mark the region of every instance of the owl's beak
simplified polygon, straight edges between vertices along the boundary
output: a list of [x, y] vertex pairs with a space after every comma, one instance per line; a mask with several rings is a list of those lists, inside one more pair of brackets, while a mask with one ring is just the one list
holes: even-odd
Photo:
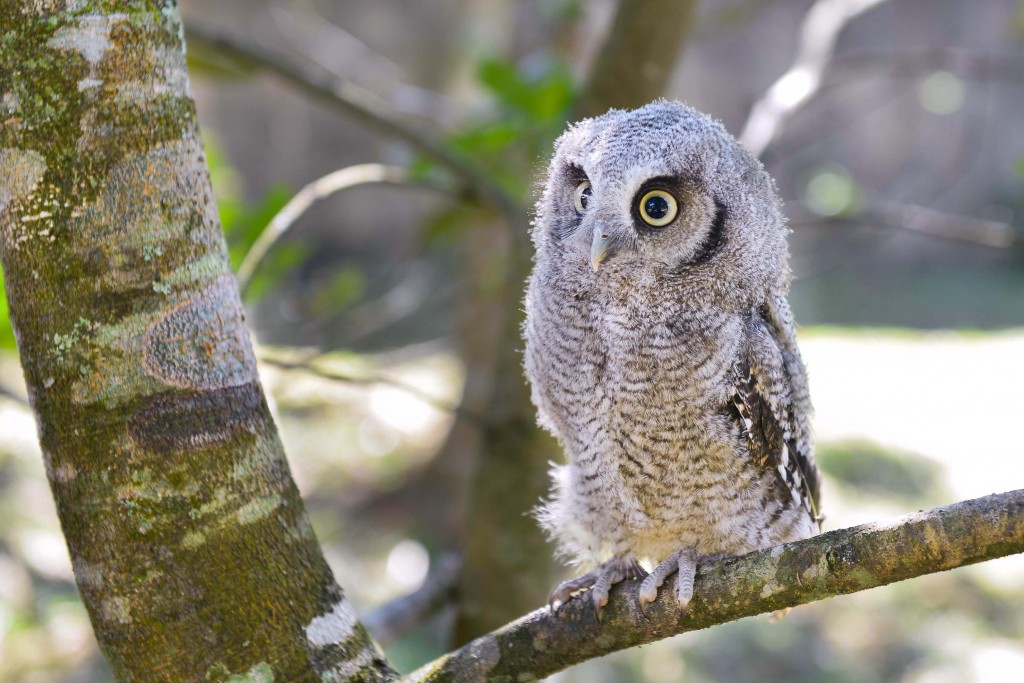
[[596, 272], [600, 266], [612, 253], [612, 243], [613, 239], [611, 233], [601, 225], [597, 225], [594, 229], [590, 254], [592, 267]]

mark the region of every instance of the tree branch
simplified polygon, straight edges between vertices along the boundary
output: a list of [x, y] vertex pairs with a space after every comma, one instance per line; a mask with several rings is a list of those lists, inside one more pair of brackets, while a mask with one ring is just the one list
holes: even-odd
[[579, 117], [597, 116], [611, 108], [635, 108], [663, 94], [680, 52], [690, 35], [695, 21], [697, 0], [621, 0], [606, 42], [599, 54], [576, 108]]
[[1024, 73], [1020, 60], [1012, 57], [960, 48], [940, 46], [930, 46], [921, 48], [881, 49], [864, 49], [848, 52], [833, 58], [829, 68], [829, 86], [865, 72], [887, 71], [890, 77], [917, 77], [921, 72], [939, 69], [949, 70], [969, 80], [994, 81], [1015, 85], [1024, 84]]
[[1008, 223], [952, 214], [917, 205], [880, 200], [870, 202], [850, 213], [833, 216], [823, 216], [814, 212], [801, 202], [791, 202], [787, 204], [791, 212], [791, 226], [814, 223], [855, 223], [883, 228], [911, 231], [934, 237], [996, 248], [1010, 248], [1017, 242], [1017, 235], [1012, 225]]
[[644, 616], [637, 608], [639, 581], [626, 581], [615, 588], [599, 623], [588, 600], [573, 599], [554, 615], [542, 608], [424, 667], [403, 680], [420, 683], [469, 680], [523, 680], [527, 676], [542, 678], [577, 663], [616, 651], [746, 617], [790, 607], [1013, 554], [1024, 552], [1024, 490], [1017, 490], [914, 513], [892, 520], [833, 531], [815, 537], [698, 567], [693, 599], [686, 614], [679, 615], [670, 586], [664, 587]]
[[421, 587], [413, 592], [381, 605], [365, 615], [361, 620], [376, 642], [384, 646], [389, 645], [434, 613], [451, 603], [457, 592], [458, 580], [461, 569], [461, 561], [456, 553], [448, 553], [439, 557], [438, 568], [429, 574]]
[[468, 410], [464, 406], [451, 403], [421, 390], [415, 386], [378, 374], [360, 375], [327, 368], [320, 364], [317, 357], [294, 360], [269, 355], [264, 352], [259, 355], [259, 363], [286, 370], [306, 372], [328, 380], [358, 385], [369, 386], [377, 384], [384, 385], [403, 391], [439, 410], [449, 412], [478, 427], [483, 428], [487, 426], [487, 421], [482, 417]]
[[397, 118], [378, 97], [355, 84], [337, 79], [327, 72], [315, 73], [261, 47], [223, 34], [202, 26], [190, 24], [186, 29], [187, 42], [192, 46], [200, 46], [247, 67], [256, 68], [273, 75], [304, 93], [339, 110], [361, 123], [405, 142], [454, 175], [467, 194], [493, 206], [509, 216], [525, 215], [525, 209], [520, 202], [492, 180], [490, 176], [469, 159], [447, 148], [441, 141]]
[[760, 157], [773, 140], [788, 117], [811, 98], [820, 87], [824, 73], [829, 64], [838, 35], [850, 20], [884, 0], [818, 0], [807, 13], [801, 27], [797, 54], [790, 68], [776, 81], [754, 105], [740, 136], [742, 144], [756, 156]]
[[238, 270], [237, 277], [240, 290], [244, 296], [256, 270], [271, 248], [313, 204], [338, 192], [362, 185], [377, 184], [414, 185], [445, 192], [451, 189], [442, 185], [414, 178], [405, 168], [373, 163], [350, 166], [333, 172], [306, 185], [275, 215], [250, 248]]

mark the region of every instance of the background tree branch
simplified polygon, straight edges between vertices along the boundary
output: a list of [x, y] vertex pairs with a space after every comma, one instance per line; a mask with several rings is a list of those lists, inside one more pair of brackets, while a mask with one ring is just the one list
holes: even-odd
[[445, 146], [440, 140], [400, 119], [376, 96], [355, 84], [341, 80], [325, 71], [317, 73], [257, 45], [202, 26], [190, 25], [185, 29], [189, 46], [212, 51], [245, 67], [258, 69], [271, 74], [316, 100], [338, 109], [346, 115], [386, 135], [402, 140], [454, 175], [467, 193], [512, 216], [522, 216], [525, 210], [520, 201], [491, 180], [491, 175], [477, 167], [474, 162]]
[[698, 0], [621, 0], [607, 38], [596, 59], [576, 107], [577, 118], [600, 115], [610, 108], [635, 108], [662, 95], [677, 63], [677, 58], [692, 34]]
[[998, 249], [1012, 247], [1017, 241], [1017, 235], [1012, 225], [1008, 223], [946, 213], [923, 206], [879, 200], [865, 202], [850, 212], [832, 216], [822, 216], [808, 207], [806, 202], [788, 201], [787, 208], [792, 225], [823, 224], [858, 224], [894, 230], [906, 230], [937, 238], [964, 242]]
[[406, 168], [373, 163], [352, 166], [337, 170], [305, 185], [271, 220], [250, 248], [237, 271], [240, 290], [244, 296], [254, 274], [269, 251], [312, 205], [341, 191], [368, 184], [387, 184], [420, 187], [442, 192], [451, 192], [451, 188], [439, 183], [416, 178]]
[[772, 84], [762, 97], [754, 104], [739, 139], [754, 155], [760, 157], [775, 138], [788, 118], [818, 91], [840, 33], [850, 20], [886, 0], [817, 0], [808, 12], [801, 26], [797, 51], [791, 67]]
[[906, 515], [897, 519], [833, 531], [811, 538], [698, 567], [693, 599], [684, 615], [678, 613], [670, 580], [644, 615], [638, 609], [639, 580], [625, 581], [614, 589], [600, 622], [595, 619], [591, 601], [573, 598], [555, 614], [542, 608], [418, 670], [404, 680], [425, 683], [468, 680], [530, 680], [541, 678], [573, 665], [623, 649], [746, 617], [782, 609], [1017, 553], [1024, 552], [1024, 490], [1014, 490]]

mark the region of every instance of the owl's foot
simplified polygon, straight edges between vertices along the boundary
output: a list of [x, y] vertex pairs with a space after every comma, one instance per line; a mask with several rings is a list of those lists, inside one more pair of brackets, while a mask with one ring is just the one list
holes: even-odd
[[647, 605], [656, 599], [658, 590], [669, 576], [674, 573], [678, 573], [676, 599], [680, 611], [685, 611], [692, 597], [698, 555], [694, 549], [685, 549], [676, 552], [658, 565], [644, 580], [639, 590], [639, 603], [641, 611], [645, 611]]
[[635, 559], [628, 557], [618, 557], [607, 561], [591, 571], [581, 576], [561, 583], [552, 593], [549, 600], [549, 607], [554, 612], [560, 606], [565, 603], [575, 594], [586, 589], [590, 589], [590, 597], [594, 604], [596, 613], [599, 620], [602, 608], [607, 604], [610, 590], [612, 586], [628, 578], [640, 578], [646, 576], [646, 572]]

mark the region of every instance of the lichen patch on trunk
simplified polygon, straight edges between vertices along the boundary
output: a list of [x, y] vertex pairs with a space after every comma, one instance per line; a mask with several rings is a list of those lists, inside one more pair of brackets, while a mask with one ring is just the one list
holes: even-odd
[[189, 389], [206, 390], [243, 385], [257, 380], [256, 362], [244, 323], [244, 314], [237, 292], [237, 286], [232, 276], [227, 275], [166, 314], [146, 331], [143, 344], [143, 363], [149, 374], [170, 385]]
[[53, 37], [47, 42], [48, 46], [61, 50], [73, 50], [79, 52], [91, 66], [95, 66], [103, 57], [105, 52], [113, 46], [110, 40], [110, 33], [113, 26], [127, 20], [129, 15], [120, 13], [104, 15], [86, 15], [79, 18], [76, 26], [66, 26], [57, 31]]

